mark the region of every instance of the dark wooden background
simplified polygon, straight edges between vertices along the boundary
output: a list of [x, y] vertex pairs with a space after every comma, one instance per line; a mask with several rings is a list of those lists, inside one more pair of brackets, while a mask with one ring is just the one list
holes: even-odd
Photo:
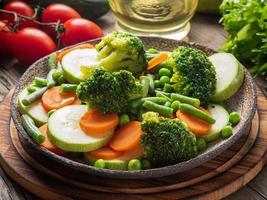
[[[209, 15], [197, 14], [193, 19], [191, 24], [192, 28], [187, 40], [204, 45], [217, 50], [225, 41], [227, 34], [224, 30], [222, 26], [218, 24], [219, 19], [217, 16]], [[0, 102], [1, 102], [10, 89], [14, 86], [26, 68], [22, 66], [14, 59], [8, 58], [0, 60]], [[246, 186], [230, 196], [225, 199], [229, 200], [262, 200], [267, 199], [267, 166], [257, 177]], [[32, 195], [31, 195], [30, 191], [26, 191], [11, 180], [3, 171], [0, 165], [0, 200], [37, 200], [38, 198]], [[106, 33], [108, 33], [114, 30], [114, 20], [113, 15], [109, 13], [96, 22], [103, 28]]]

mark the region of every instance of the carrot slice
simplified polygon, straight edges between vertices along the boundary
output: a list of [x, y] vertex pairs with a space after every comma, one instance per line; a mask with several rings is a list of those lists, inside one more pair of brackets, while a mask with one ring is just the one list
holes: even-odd
[[45, 148], [55, 153], [55, 154], [62, 155], [66, 154], [66, 152], [53, 145], [50, 141], [47, 134], [48, 127], [47, 124], [44, 124], [44, 125], [39, 128], [39, 129], [43, 134], [45, 136], [45, 140], [41, 145]]
[[[197, 136], [202, 136], [208, 134], [209, 130], [210, 130], [212, 125], [205, 121], [194, 116], [190, 114], [185, 112], [181, 112], [179, 109], [176, 114], [179, 119], [187, 124], [190, 131], [191, 131]], [[210, 114], [208, 111], [203, 108], [201, 108], [199, 109], [209, 114]]]
[[93, 45], [88, 43], [89, 44], [85, 44], [70, 48], [60, 52], [59, 53], [57, 56], [57, 61], [61, 61], [64, 56], [68, 53], [74, 50], [79, 49], [94, 48], [94, 47]]
[[42, 97], [42, 103], [46, 110], [49, 111], [54, 109], [58, 109], [71, 104], [74, 103], [76, 95], [75, 93], [65, 92], [60, 92], [60, 88], [61, 87], [57, 86], [46, 91]]
[[161, 53], [157, 56], [153, 58], [148, 62], [148, 66], [147, 69], [150, 70], [159, 64], [163, 62], [168, 59], [168, 53], [164, 52], [162, 53]]
[[73, 101], [72, 105], [81, 105], [82, 103], [80, 99], [76, 98], [75, 97], [74, 103]]
[[88, 155], [91, 157], [95, 157], [93, 158], [100, 159], [109, 160], [114, 159], [120, 156], [123, 152], [117, 151], [107, 146], [106, 146], [104, 147], [103, 147], [94, 151], [88, 152]]
[[110, 143], [109, 146], [115, 150], [120, 151], [126, 151], [131, 149], [135, 147], [140, 144], [141, 135], [143, 134], [142, 130], [141, 129], [141, 123], [137, 121], [131, 121], [118, 130], [113, 138]]
[[118, 125], [119, 121], [119, 116], [116, 114], [111, 114], [103, 115], [100, 113], [94, 110], [90, 110], [83, 115], [80, 120], [80, 125], [83, 131], [90, 135], [96, 135], [105, 133], [113, 129]]

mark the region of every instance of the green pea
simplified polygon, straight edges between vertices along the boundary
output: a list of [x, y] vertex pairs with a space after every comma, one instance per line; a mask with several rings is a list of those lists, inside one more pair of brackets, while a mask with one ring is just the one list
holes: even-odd
[[164, 83], [163, 91], [166, 92], [173, 92], [173, 88], [170, 84], [166, 83], [165, 85]]
[[222, 139], [226, 139], [232, 136], [233, 132], [233, 130], [231, 126], [225, 126], [221, 131], [221, 135]]
[[162, 86], [163, 85], [167, 83], [170, 83], [170, 78], [167, 76], [163, 76], [160, 78], [160, 82]]
[[128, 170], [141, 170], [142, 169], [142, 165], [140, 160], [136, 159], [133, 159], [129, 161], [128, 166]]
[[179, 102], [181, 101], [173, 101], [171, 105], [171, 108], [175, 109], [173, 110], [176, 111], [179, 109], [181, 103]]
[[151, 168], [151, 164], [150, 161], [149, 161], [145, 159], [144, 159], [141, 161], [142, 169], [146, 170], [144, 169], [150, 169]]
[[94, 164], [95, 167], [97, 168], [101, 168], [101, 169], [105, 168], [105, 161], [102, 159], [98, 159]]
[[154, 87], [156, 88], [160, 88], [162, 86], [159, 80], [155, 80], [154, 83]]
[[235, 125], [239, 123], [241, 118], [240, 117], [239, 113], [235, 112], [231, 112], [229, 116], [229, 122], [233, 125]]
[[206, 150], [207, 145], [205, 140], [202, 138], [197, 138], [197, 144], [196, 142], [197, 146], [197, 149], [199, 152], [204, 150], [205, 148]]
[[27, 89], [28, 92], [31, 93], [35, 92], [37, 89], [36, 87], [32, 86], [28, 86]]
[[171, 71], [169, 69], [165, 68], [161, 68], [159, 71], [159, 76], [162, 76], [160, 77], [165, 76], [170, 77], [171, 75]]
[[119, 122], [119, 126], [121, 127], [128, 123], [130, 120], [129, 116], [126, 114], [122, 114], [124, 115], [120, 116]]

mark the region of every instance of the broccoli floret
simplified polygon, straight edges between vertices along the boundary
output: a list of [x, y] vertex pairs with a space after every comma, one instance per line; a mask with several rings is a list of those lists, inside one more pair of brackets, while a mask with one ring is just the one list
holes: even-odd
[[149, 160], [154, 167], [158, 167], [176, 164], [180, 162], [188, 160], [196, 156], [197, 155], [196, 136], [190, 132], [187, 127], [184, 123], [177, 119], [172, 119], [161, 117], [156, 113], [152, 112], [148, 112], [143, 115], [142, 130], [147, 133], [141, 137], [141, 141], [144, 148], [145, 154], [145, 158]]
[[168, 65], [172, 66], [174, 73], [171, 79], [171, 82], [175, 92], [179, 93], [183, 95], [194, 97], [200, 99], [203, 105], [204, 105], [208, 102], [215, 91], [216, 83], [216, 75], [215, 68], [209, 60], [205, 53], [200, 50], [192, 48], [182, 46], [175, 49], [169, 57], [167, 61]]
[[90, 107], [96, 109], [104, 114], [113, 113], [119, 113], [127, 111], [128, 101], [138, 98], [142, 96], [142, 87], [135, 79], [131, 72], [124, 70], [117, 72], [110, 73], [102, 69], [95, 69], [93, 75], [84, 82], [80, 83], [77, 89], [77, 94], [79, 99], [84, 102], [88, 103]]
[[103, 67], [107, 70], [111, 72], [116, 71], [123, 69], [127, 70], [135, 74], [142, 72], [146, 67], [147, 63], [146, 62], [146, 57], [143, 43], [139, 38], [129, 33], [123, 32], [114, 32], [104, 37], [100, 43], [96, 45], [96, 49], [98, 53], [99, 66]]

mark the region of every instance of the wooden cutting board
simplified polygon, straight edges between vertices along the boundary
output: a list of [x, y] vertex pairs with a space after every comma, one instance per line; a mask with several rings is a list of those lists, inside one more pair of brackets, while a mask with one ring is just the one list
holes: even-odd
[[23, 148], [19, 141], [17, 133], [10, 119], [10, 98], [13, 91], [10, 92], [0, 106], [1, 113], [0, 118], [0, 163], [5, 170], [15, 181], [34, 194], [44, 199], [98, 199], [105, 200], [136, 199], [134, 200], [142, 199], [146, 200], [151, 199], [181, 199], [185, 198], [196, 199], [217, 199], [222, 198], [234, 192], [246, 184], [257, 175], [264, 165], [266, 160], [267, 142], [267, 108], [267, 102], [262, 94], [258, 89], [258, 112], [255, 116], [250, 130], [234, 145], [222, 154], [203, 165], [186, 172], [180, 173], [172, 176], [155, 179], [141, 180], [117, 180], [93, 177], [89, 182], [80, 182], [67, 177], [62, 176], [53, 172], [53, 170], [45, 168], [30, 156]]

